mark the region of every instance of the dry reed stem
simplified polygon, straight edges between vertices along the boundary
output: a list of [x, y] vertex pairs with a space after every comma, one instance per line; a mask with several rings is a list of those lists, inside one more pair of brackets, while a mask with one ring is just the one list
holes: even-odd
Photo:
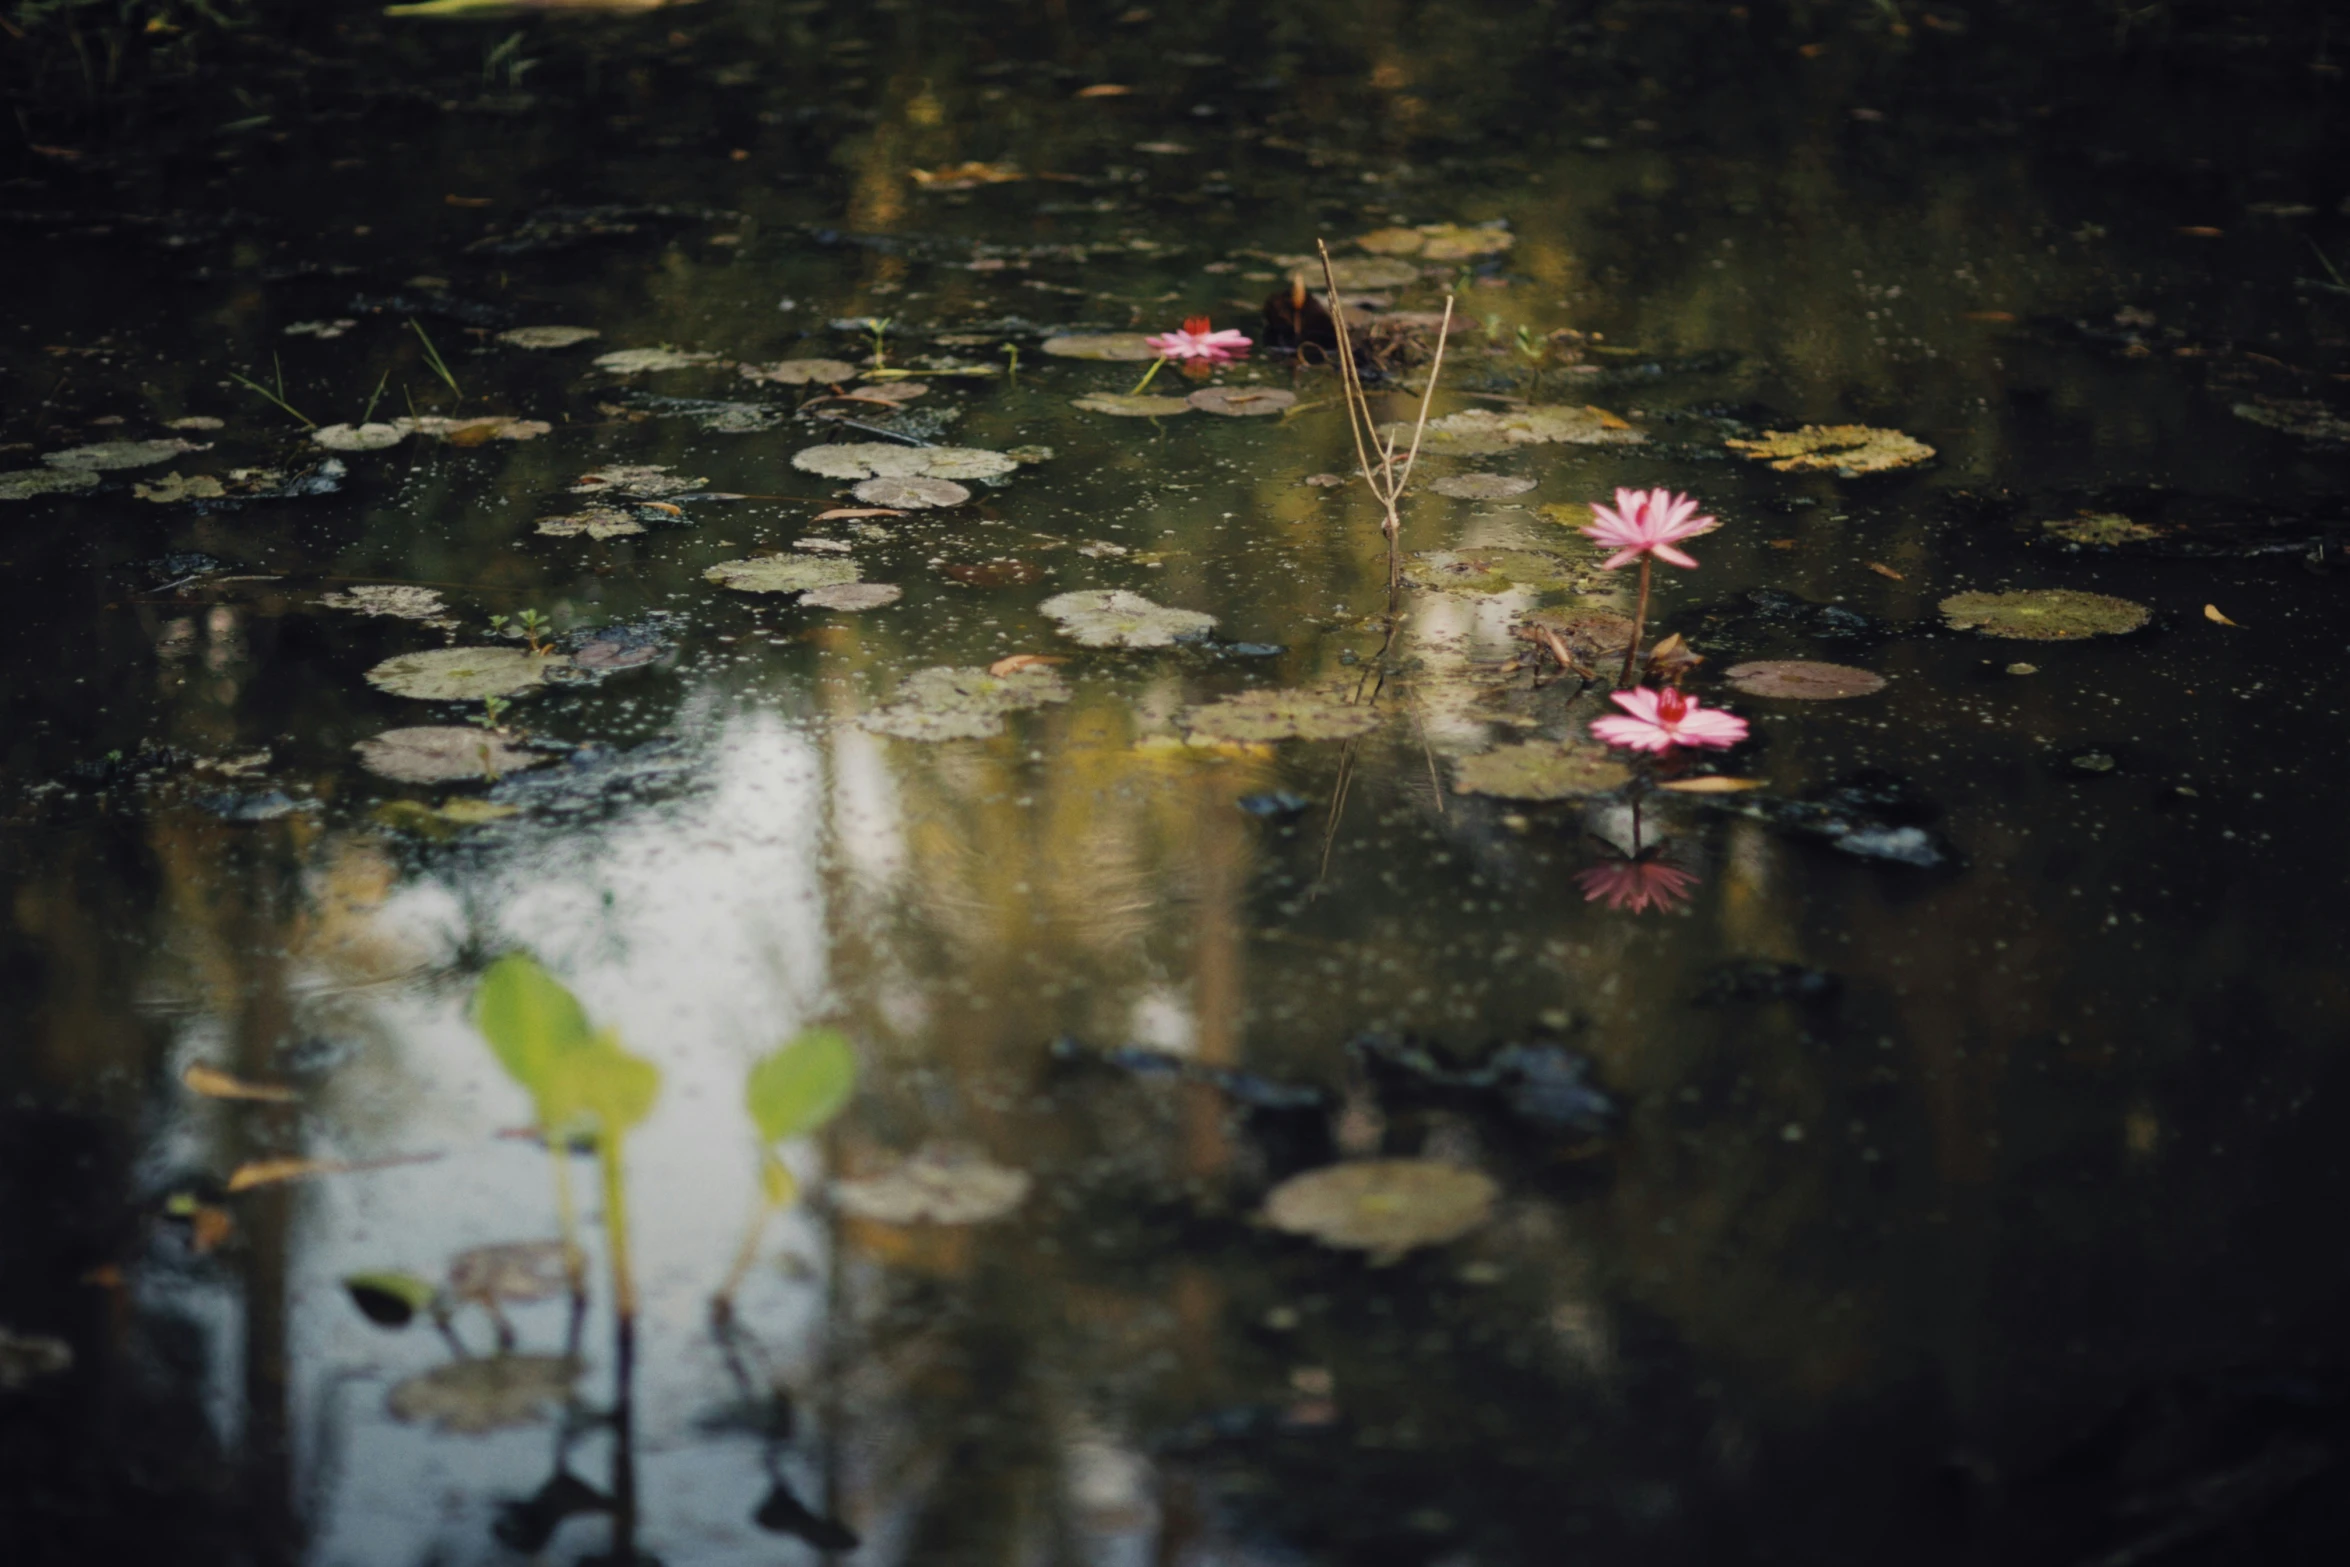
[[[1396, 470], [1394, 440], [1380, 441], [1353, 348], [1351, 333], [1325, 241], [1316, 242], [1322, 260], [1330, 314], [1338, 342], [1344, 399], [1363, 477], [1383, 509], [1382, 531], [1387, 541], [1390, 614], [1400, 598], [1402, 584], [1400, 560], [1401, 503], [1417, 460], [1448, 340], [1455, 298], [1448, 293], [1438, 339], [1409, 447], [1400, 473]], [[1381, 460], [1376, 466], [1369, 459], [1375, 449]]]

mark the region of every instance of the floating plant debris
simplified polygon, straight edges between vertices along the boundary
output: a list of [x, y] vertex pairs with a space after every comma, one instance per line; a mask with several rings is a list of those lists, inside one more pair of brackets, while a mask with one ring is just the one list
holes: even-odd
[[1522, 588], [1540, 591], [1585, 594], [1617, 592], [1617, 586], [1593, 556], [1580, 561], [1546, 551], [1523, 548], [1499, 547], [1421, 552], [1408, 557], [1403, 570], [1407, 580], [1418, 586], [1445, 591], [1495, 595]]
[[1186, 710], [1178, 720], [1193, 738], [1222, 743], [1248, 744], [1288, 739], [1330, 740], [1351, 738], [1371, 732], [1381, 724], [1385, 714], [1367, 703], [1349, 703], [1333, 693], [1302, 690], [1252, 691]]
[[1727, 439], [1725, 445], [1780, 472], [1829, 472], [1841, 477], [1855, 477], [1913, 466], [1934, 458], [1936, 450], [1901, 432], [1860, 425], [1829, 426], [1805, 426], [1793, 432], [1768, 432], [1756, 439]]
[[644, 534], [648, 529], [633, 511], [607, 506], [591, 506], [579, 512], [539, 519], [534, 530], [542, 536], [563, 537], [585, 536], [597, 540]]
[[911, 740], [930, 741], [988, 738], [1003, 732], [1003, 718], [1011, 712], [1069, 701], [1070, 692], [1058, 673], [1050, 667], [1030, 665], [998, 675], [982, 668], [932, 667], [903, 679], [891, 704], [867, 714], [861, 722], [867, 730]]
[[1976, 630], [1993, 637], [2041, 641], [2076, 640], [2099, 635], [2122, 635], [2142, 628], [2152, 616], [2149, 607], [2133, 601], [2079, 590], [2043, 589], [2000, 592], [1969, 592], [1946, 597], [1937, 607], [1954, 630]]
[[614, 351], [598, 356], [593, 363], [598, 368], [614, 374], [630, 374], [674, 371], [713, 363], [720, 358], [716, 353], [680, 350], [671, 346]]
[[1057, 595], [1041, 603], [1038, 611], [1056, 623], [1060, 633], [1083, 645], [1094, 647], [1161, 648], [1206, 636], [1217, 624], [1216, 617], [1200, 612], [1161, 606], [1144, 597], [1121, 590], [1090, 590]]
[[42, 454], [43, 463], [53, 468], [99, 471], [119, 470], [153, 466], [186, 453], [208, 450], [210, 446], [197, 444], [174, 438], [144, 441], [112, 441], [93, 444]]
[[878, 442], [811, 446], [794, 454], [791, 465], [803, 471], [841, 480], [926, 477], [953, 480], [983, 480], [997, 478], [1017, 470], [1018, 461], [1005, 453], [971, 447], [916, 447]]
[[1093, 393], [1072, 400], [1072, 405], [1082, 410], [1120, 417], [1170, 417], [1189, 413], [1195, 405], [1186, 397], [1145, 394]]
[[860, 569], [852, 559], [778, 555], [721, 562], [706, 569], [704, 579], [731, 590], [749, 593], [798, 593], [813, 589], [844, 586], [858, 581]]
[[1429, 1159], [1378, 1159], [1343, 1163], [1299, 1174], [1277, 1186], [1267, 1197], [1263, 1216], [1272, 1227], [1334, 1248], [1365, 1251], [1375, 1265], [1395, 1262], [1412, 1249], [1454, 1241], [1487, 1223], [1500, 1188], [1482, 1173]]
[[804, 592], [800, 601], [801, 605], [843, 612], [855, 612], [883, 607], [896, 602], [902, 597], [902, 589], [893, 584], [856, 581], [832, 586], [815, 588]]
[[514, 328], [496, 334], [496, 341], [511, 346], [531, 350], [552, 350], [565, 348], [598, 338], [603, 334], [597, 329], [566, 325], [543, 325]]
[[2078, 546], [2109, 547], [2142, 542], [2161, 537], [2164, 531], [2117, 513], [2094, 513], [2084, 512], [2072, 517], [2044, 519], [2041, 526], [2045, 534], [2065, 543]]
[[[1375, 255], [1418, 258], [1430, 262], [1470, 260], [1507, 251], [1515, 244], [1515, 235], [1501, 225], [1422, 224], [1415, 227], [1389, 227], [1358, 236], [1353, 242], [1360, 248]], [[1351, 286], [1341, 279], [1341, 287]]]
[[96, 469], [68, 467], [14, 470], [0, 473], [0, 501], [15, 501], [97, 487], [100, 482]]
[[679, 478], [668, 465], [613, 465], [586, 473], [569, 486], [570, 492], [618, 495], [641, 499], [654, 499], [698, 490], [707, 482], [706, 478]]

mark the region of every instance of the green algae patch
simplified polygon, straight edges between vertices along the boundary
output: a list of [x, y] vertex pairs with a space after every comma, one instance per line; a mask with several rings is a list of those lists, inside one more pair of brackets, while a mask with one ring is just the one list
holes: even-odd
[[1976, 591], [1943, 598], [1938, 607], [1952, 629], [1979, 631], [1988, 636], [2035, 641], [2070, 641], [2101, 635], [2121, 635], [2141, 629], [2152, 616], [2148, 606], [2121, 598], [2075, 590], [2047, 589], [1993, 593]]
[[1780, 472], [1828, 472], [1848, 479], [1922, 464], [1936, 456], [1936, 450], [1902, 432], [1861, 425], [1806, 426], [1791, 432], [1767, 432], [1757, 439], [1728, 439], [1725, 445]]

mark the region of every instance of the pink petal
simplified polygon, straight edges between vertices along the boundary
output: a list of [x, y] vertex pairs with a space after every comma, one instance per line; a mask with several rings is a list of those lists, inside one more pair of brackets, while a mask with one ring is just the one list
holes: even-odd
[[1658, 543], [1652, 547], [1651, 553], [1657, 558], [1679, 567], [1693, 568], [1698, 565], [1698, 561], [1667, 543]]
[[1656, 723], [1662, 692], [1645, 686], [1611, 692], [1611, 699], [1626, 712], [1643, 721]]
[[1641, 548], [1636, 546], [1621, 551], [1602, 562], [1602, 569], [1612, 570], [1617, 569], [1641, 557], [1646, 552]]
[[1657, 725], [1635, 718], [1607, 717], [1592, 721], [1589, 727], [1593, 736], [1608, 744], [1640, 751], [1664, 752], [1672, 748], [1673, 742], [1669, 735]]
[[1744, 719], [1717, 709], [1692, 709], [1678, 726], [1680, 743], [1685, 745], [1728, 748], [1744, 741], [1749, 736], [1749, 726]]

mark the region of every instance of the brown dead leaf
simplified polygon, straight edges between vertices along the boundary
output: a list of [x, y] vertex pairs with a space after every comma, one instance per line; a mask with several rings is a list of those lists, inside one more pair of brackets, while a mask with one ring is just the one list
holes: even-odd
[[2018, 319], [2012, 312], [1993, 310], [1965, 312], [1962, 318], [1969, 321], [1992, 323], [2013, 323]]
[[1104, 83], [1092, 85], [1079, 90], [1075, 96], [1081, 99], [1105, 98], [1129, 95], [1135, 90], [1130, 86]]
[[225, 1184], [226, 1192], [236, 1193], [261, 1187], [316, 1176], [362, 1172], [437, 1160], [441, 1155], [429, 1153], [350, 1162], [313, 1160], [285, 1157], [248, 1161], [232, 1172]]
[[190, 1064], [181, 1075], [181, 1083], [192, 1092], [208, 1098], [275, 1103], [293, 1103], [299, 1098], [295, 1091], [282, 1086], [249, 1082], [202, 1064]]
[[999, 660], [988, 666], [988, 675], [1000, 678], [1024, 669], [1059, 665], [1068, 662], [1065, 657], [1024, 653], [1009, 656]]
[[1903, 574], [1882, 563], [1874, 561], [1865, 562], [1867, 570], [1893, 581], [1902, 581], [1906, 580]]
[[907, 515], [903, 510], [881, 507], [862, 508], [835, 508], [820, 513], [813, 520], [817, 522], [857, 519], [876, 517], [897, 517]]
[[973, 161], [931, 170], [911, 169], [909, 175], [921, 188], [948, 191], [970, 189], [979, 186], [1023, 181], [1030, 176], [1010, 164], [993, 164]]
[[2217, 624], [2230, 627], [2239, 627], [2239, 623], [2235, 622], [2222, 612], [2215, 605], [2207, 603], [2202, 611], [2206, 619]]
[[1629, 430], [1633, 428], [1627, 421], [1608, 411], [1593, 405], [1586, 405], [1586, 411], [1596, 416], [1602, 429], [1613, 430]]
[[451, 193], [443, 195], [445, 205], [457, 208], [487, 208], [493, 204], [492, 198], [463, 196]]
[[1710, 775], [1664, 782], [1658, 787], [1670, 791], [1688, 794], [1723, 794], [1747, 791], [1765, 786], [1760, 780]]
[[2202, 225], [2182, 226], [2177, 231], [2181, 236], [2204, 238], [2218, 238], [2224, 236], [2225, 230], [2217, 227]]
[[683, 508], [665, 501], [638, 501], [638, 509], [652, 511], [675, 517], [684, 517]]
[[234, 1228], [233, 1216], [225, 1209], [218, 1206], [199, 1204], [190, 1209], [188, 1216], [191, 1228], [191, 1247], [199, 1255], [207, 1255], [228, 1239]]

